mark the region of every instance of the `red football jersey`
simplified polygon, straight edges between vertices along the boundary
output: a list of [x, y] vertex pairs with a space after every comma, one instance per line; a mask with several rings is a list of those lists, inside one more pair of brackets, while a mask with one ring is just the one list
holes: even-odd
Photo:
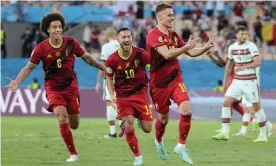
[[31, 62], [38, 65], [41, 60], [43, 63], [43, 67], [45, 74], [45, 86], [49, 85], [50, 86], [56, 87], [56, 89], [63, 89], [71, 85], [72, 81], [76, 82], [77, 84], [77, 80], [76, 75], [74, 71], [75, 56], [80, 57], [86, 52], [81, 48], [79, 43], [74, 38], [68, 37], [63, 37], [63, 41], [62, 45], [58, 48], [55, 48], [51, 46], [48, 39], [38, 44], [34, 49], [30, 58], [30, 62]]
[[137, 47], [132, 46], [133, 50], [133, 51], [130, 57], [126, 60], [119, 56], [118, 51], [117, 51], [110, 55], [106, 62], [107, 71], [106, 74], [107, 76], [112, 77], [115, 75], [115, 85], [116, 97], [127, 97], [140, 91], [145, 87], [147, 86], [148, 80], [146, 72], [146, 66], [149, 65], [149, 57], [147, 53], [144, 49]]
[[179, 75], [181, 74], [181, 70], [179, 62], [177, 58], [172, 59], [170, 60], [166, 60], [161, 54], [160, 55], [156, 49], [159, 46], [165, 45], [169, 48], [167, 49], [178, 48], [184, 46], [184, 42], [182, 38], [176, 33], [172, 31], [169, 31], [169, 35], [167, 35], [161, 32], [158, 28], [154, 28], [149, 32], [146, 40], [147, 50], [149, 54], [150, 58], [151, 72], [150, 78], [150, 82], [151, 86], [161, 87], [165, 87], [166, 86], [171, 82]]

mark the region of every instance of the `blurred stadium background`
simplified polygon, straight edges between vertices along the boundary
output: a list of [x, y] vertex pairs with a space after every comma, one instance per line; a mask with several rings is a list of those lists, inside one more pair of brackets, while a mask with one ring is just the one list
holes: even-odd
[[[77, 1], [73, 0], [67, 1], [25, 1], [11, 0], [9, 1], [1, 1], [1, 84], [0, 103], [1, 115], [10, 117], [2, 117], [2, 157], [3, 165], [63, 165], [63, 158], [66, 153], [64, 146], [59, 138], [58, 132], [55, 128], [55, 119], [39, 118], [37, 116], [54, 116], [46, 111], [47, 105], [43, 83], [44, 74], [41, 65], [24, 81], [15, 93], [8, 92], [4, 86], [8, 83], [5, 77], [15, 78], [21, 69], [26, 64], [34, 46], [47, 37], [39, 31], [39, 22], [43, 15], [53, 11], [62, 13], [66, 19], [67, 25], [64, 34], [68, 36], [72, 36], [79, 40], [83, 47], [99, 60], [101, 46], [106, 42], [105, 35], [105, 29], [110, 26], [118, 27], [125, 26], [131, 29], [133, 33], [134, 44], [144, 48], [147, 33], [156, 23], [154, 13], [155, 6], [162, 1]], [[214, 50], [218, 51], [222, 56], [226, 56], [227, 49], [226, 44], [228, 40], [235, 38], [234, 30], [236, 25], [247, 25], [250, 31], [250, 40], [255, 41], [260, 50], [262, 58], [261, 73], [261, 87], [262, 103], [269, 120], [276, 120], [276, 2], [250, 2], [208, 1], [185, 2], [177, 1], [166, 1], [174, 5], [175, 15], [174, 29], [186, 41], [191, 33], [201, 38], [199, 46], [204, 44], [210, 34], [217, 34]], [[102, 118], [97, 120], [82, 119], [80, 130], [74, 132], [84, 161], [78, 165], [91, 165], [91, 163], [98, 165], [130, 165], [131, 155], [124, 141], [115, 142], [111, 140], [102, 142], [102, 136], [109, 130], [105, 119], [105, 104], [102, 99], [102, 95], [94, 91], [97, 78], [97, 70], [86, 65], [82, 60], [77, 59], [75, 69], [79, 80], [81, 104], [81, 117]], [[275, 165], [275, 137], [264, 147], [259, 145], [251, 146], [252, 142], [241, 138], [233, 139], [236, 143], [214, 143], [210, 138], [215, 128], [219, 128], [219, 122], [194, 121], [191, 133], [189, 146], [195, 149], [191, 153], [198, 165], [249, 165]], [[214, 91], [218, 85], [218, 81], [223, 79], [224, 68], [219, 68], [205, 55], [192, 59], [184, 55], [179, 57], [185, 83], [190, 93], [193, 111], [193, 118], [200, 120], [216, 120], [220, 118], [223, 93]], [[162, 163], [156, 160], [153, 144], [151, 144], [154, 132], [149, 135], [142, 135], [141, 131], [137, 130], [141, 145], [145, 152], [145, 161], [150, 165], [182, 165], [178, 159]], [[165, 137], [169, 145], [174, 146], [177, 132], [177, 121], [172, 121], [169, 126], [168, 133]], [[171, 119], [178, 119], [179, 115], [176, 105], [171, 105]], [[36, 79], [41, 88], [31, 89]], [[262, 152], [250, 153], [244, 152], [245, 148], [251, 152], [262, 149]], [[237, 129], [241, 123], [235, 122], [232, 127]], [[241, 121], [241, 117], [234, 114], [234, 119]], [[56, 153], [49, 153], [49, 146]], [[63, 153], [59, 153], [60, 148], [64, 148]], [[115, 153], [122, 149], [122, 153]], [[30, 116], [35, 118], [21, 117]], [[111, 152], [107, 156], [106, 152]]]
[[[26, 64], [34, 46], [47, 37], [39, 30], [39, 22], [43, 15], [53, 11], [62, 13], [67, 21], [67, 27], [64, 34], [70, 36], [76, 37], [86, 50], [99, 59], [101, 46], [106, 42], [105, 33], [105, 29], [110, 26], [118, 27], [125, 26], [130, 28], [133, 33], [134, 44], [139, 46], [145, 48], [145, 40], [147, 33], [156, 23], [154, 12], [155, 6], [162, 1], [105, 1], [101, 2], [89, 1], [21, 1], [13, 0], [9, 1], [1, 1], [1, 71], [2, 69], [1, 84], [2, 88], [7, 82], [6, 77], [10, 77], [14, 79], [22, 67]], [[205, 1], [187, 2], [169, 1], [174, 5], [175, 15], [174, 29], [186, 41], [191, 33], [201, 38], [201, 42], [199, 46], [204, 44], [210, 34], [216, 34], [217, 36], [214, 50], [218, 51], [222, 56], [226, 56], [227, 49], [226, 44], [228, 40], [235, 38], [234, 31], [236, 25], [245, 25], [249, 27], [251, 40], [256, 42], [260, 50], [263, 60], [261, 70], [261, 87], [263, 97], [268, 101], [276, 99], [276, 22], [276, 2], [238, 2]], [[209, 60], [208, 56], [204, 55], [193, 59], [184, 55], [179, 57], [183, 73], [185, 83], [192, 96], [198, 98], [203, 98], [208, 102], [211, 96], [219, 97], [216, 101], [207, 103], [208, 106], [215, 102], [219, 109], [221, 103], [223, 94], [220, 92], [213, 92], [213, 89], [218, 86], [218, 81], [223, 79], [224, 69], [218, 67]], [[95, 97], [90, 101], [98, 101], [99, 109], [103, 109], [104, 104], [101, 100], [101, 95], [94, 94], [94, 89], [97, 77], [97, 70], [86, 65], [81, 60], [77, 60], [75, 67], [79, 80], [80, 88], [88, 90]], [[22, 83], [21, 88], [27, 88], [33, 81], [36, 78], [43, 89], [43, 72], [41, 67], [38, 67], [27, 80]], [[8, 113], [14, 99], [13, 93], [10, 98], [7, 93], [1, 93], [1, 109], [4, 114]], [[22, 92], [23, 99], [27, 105], [27, 113], [30, 108], [28, 101]], [[14, 110], [23, 109], [15, 105]], [[45, 103], [41, 97], [37, 100]], [[3, 87], [0, 92], [6, 92]], [[42, 106], [36, 104], [36, 109]], [[88, 108], [82, 107], [84, 112]], [[82, 102], [84, 106], [87, 103]]]

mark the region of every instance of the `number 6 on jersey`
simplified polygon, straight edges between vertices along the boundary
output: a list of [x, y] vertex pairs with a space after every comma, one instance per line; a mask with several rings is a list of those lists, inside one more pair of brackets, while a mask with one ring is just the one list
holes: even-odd
[[61, 59], [57, 59], [57, 67], [60, 68], [62, 67], [62, 62], [61, 64], [62, 60]]

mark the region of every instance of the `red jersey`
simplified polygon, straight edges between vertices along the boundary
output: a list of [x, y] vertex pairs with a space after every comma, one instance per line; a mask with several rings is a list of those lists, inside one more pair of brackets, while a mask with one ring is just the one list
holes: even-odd
[[130, 57], [126, 60], [121, 57], [118, 53], [118, 51], [117, 51], [110, 55], [106, 62], [107, 72], [106, 71], [107, 76], [112, 77], [113, 77], [115, 73], [115, 85], [116, 97], [127, 97], [140, 91], [144, 88], [147, 87], [148, 80], [145, 67], [150, 64], [149, 63], [149, 58], [146, 51], [142, 48], [132, 46], [133, 51]]
[[147, 50], [149, 54], [150, 58], [151, 72], [150, 78], [150, 82], [151, 86], [160, 87], [167, 87], [170, 82], [171, 82], [178, 76], [182, 73], [179, 62], [177, 58], [167, 60], [155, 49], [159, 46], [165, 45], [169, 48], [167, 49], [178, 48], [184, 46], [184, 42], [182, 38], [173, 31], [169, 31], [169, 35], [163, 34], [158, 28], [154, 28], [149, 32], [146, 40]]
[[80, 57], [86, 52], [81, 48], [79, 43], [74, 38], [68, 37], [63, 37], [63, 43], [59, 48], [55, 48], [51, 46], [48, 39], [38, 44], [34, 49], [30, 58], [30, 62], [38, 65], [41, 60], [43, 63], [43, 69], [45, 73], [45, 86], [53, 87], [51, 89], [58, 91], [58, 90], [62, 90], [67, 87], [71, 85], [72, 82], [75, 82], [74, 86], [77, 86], [77, 80], [76, 75], [74, 71], [75, 56]]

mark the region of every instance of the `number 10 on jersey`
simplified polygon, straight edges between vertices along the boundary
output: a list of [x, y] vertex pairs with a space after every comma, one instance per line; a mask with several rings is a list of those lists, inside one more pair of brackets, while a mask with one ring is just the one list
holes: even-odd
[[126, 79], [135, 78], [135, 73], [133, 69], [129, 69], [131, 70], [125, 70], [126, 75]]

